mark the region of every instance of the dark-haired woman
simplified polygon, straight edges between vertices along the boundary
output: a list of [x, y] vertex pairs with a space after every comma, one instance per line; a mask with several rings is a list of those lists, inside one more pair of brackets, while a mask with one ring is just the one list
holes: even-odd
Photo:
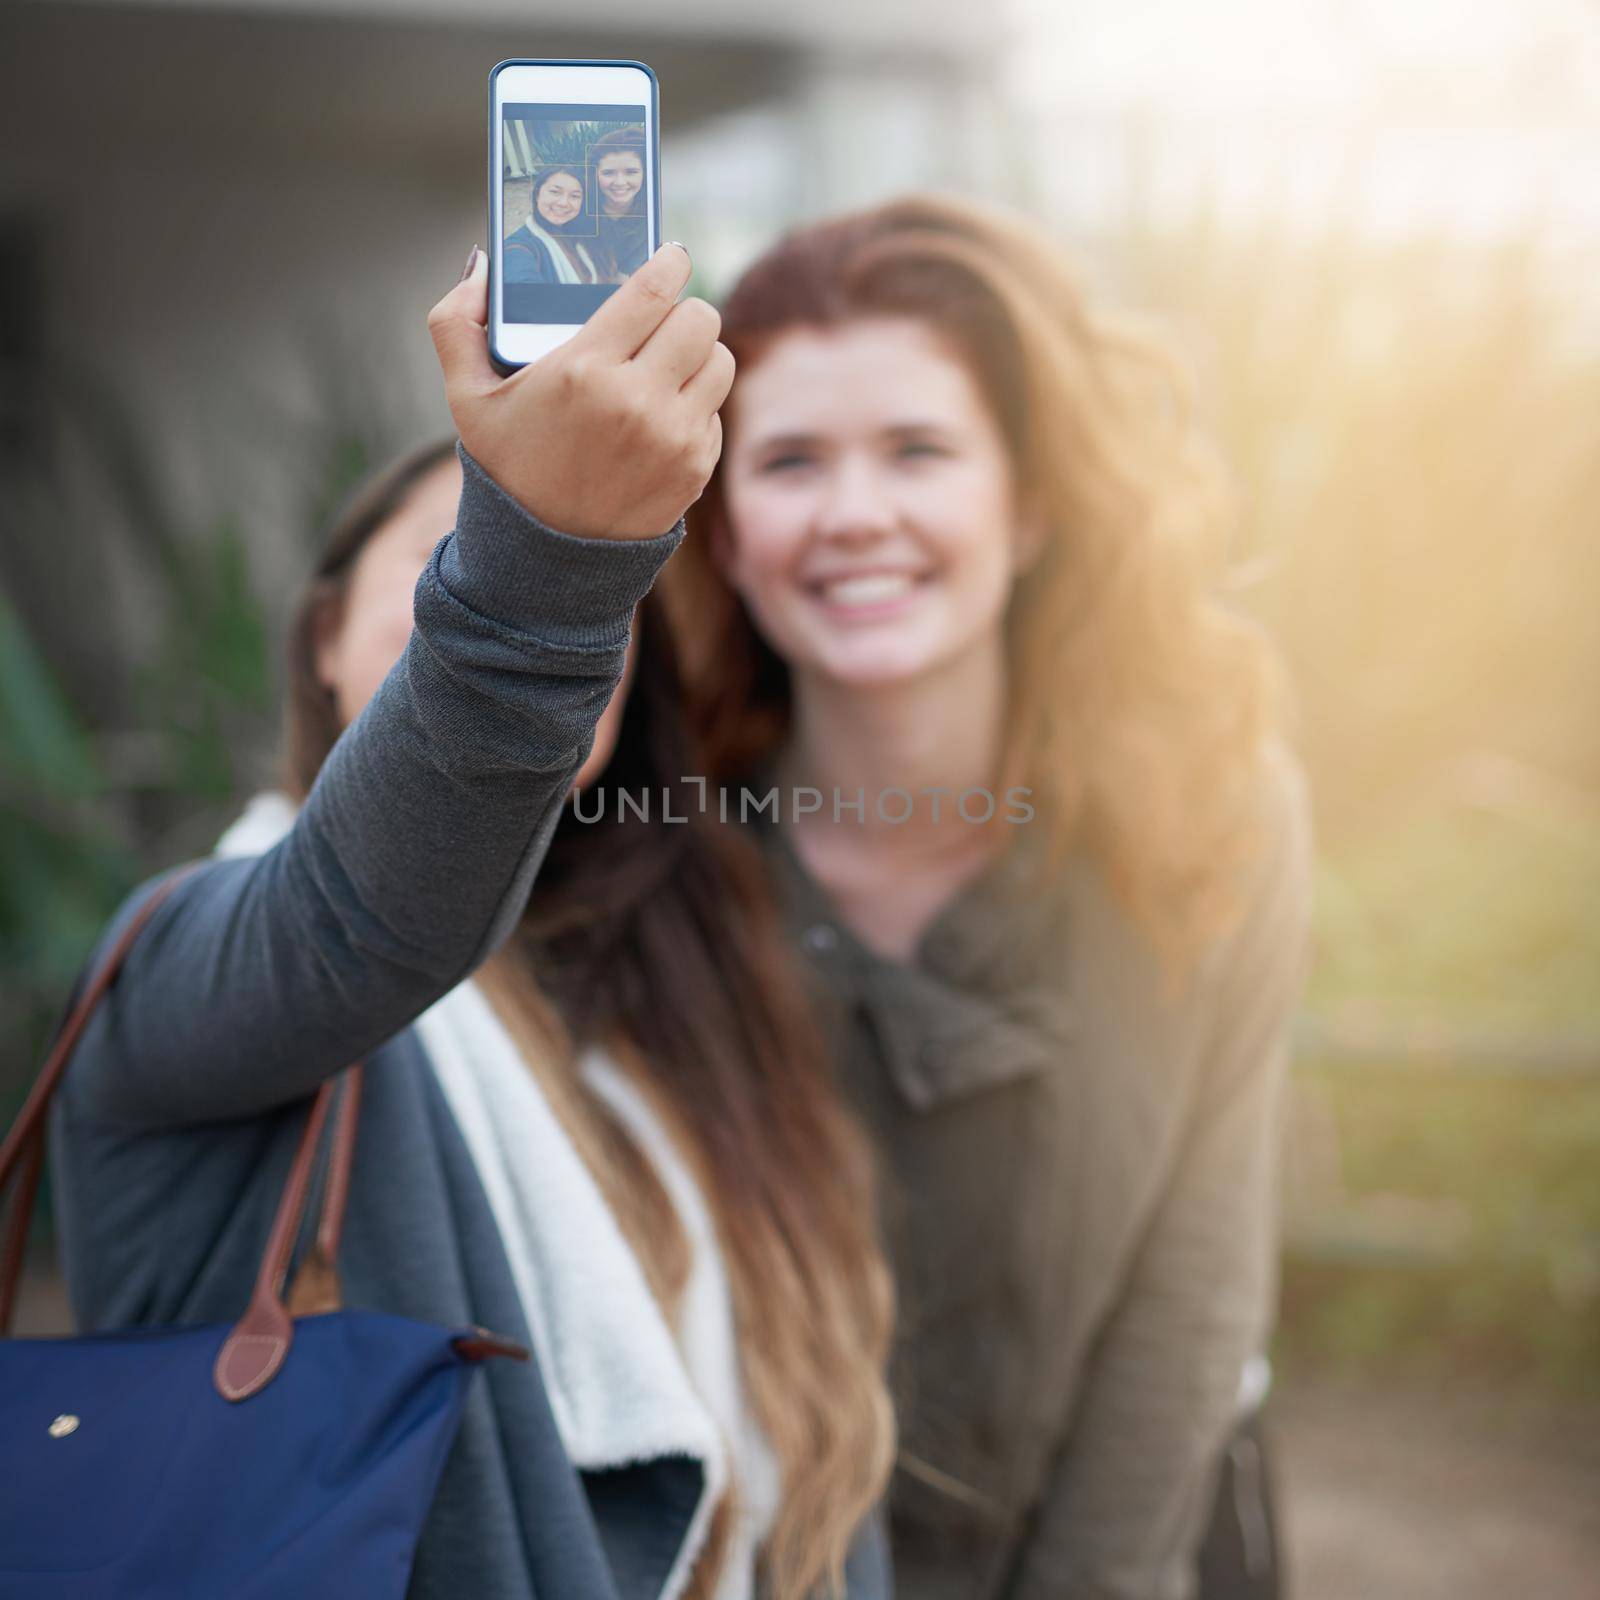
[[[282, 786], [259, 796], [155, 914], [82, 1041], [51, 1126], [68, 1281], [82, 1326], [233, 1319], [245, 1301], [275, 1189], [315, 1088], [358, 1058], [367, 1066], [340, 1268], [345, 1302], [441, 1322], [482, 1323], [533, 1347], [534, 1364], [491, 1363], [475, 1388], [414, 1557], [410, 1599], [805, 1600], [834, 1577], [852, 1597], [887, 1597], [889, 1581], [869, 1517], [893, 1451], [881, 1366], [887, 1342], [887, 1280], [867, 1218], [868, 1170], [860, 1138], [838, 1103], [793, 984], [759, 874], [716, 834], [613, 813], [609, 823], [557, 823], [573, 783], [683, 784], [672, 655], [645, 597], [717, 452], [716, 412], [732, 374], [710, 307], [676, 299], [689, 263], [669, 245], [563, 349], [502, 382], [486, 356], [483, 255], [430, 319], [462, 448], [423, 450], [380, 476], [342, 520], [294, 619]], [[145, 885], [114, 918], [102, 951], [154, 885]]]
[[1239, 1474], [1218, 1509], [1249, 1541], [1231, 1600], [1254, 1596], [1274, 1557], [1256, 1446], [1232, 1448], [1261, 1397], [1259, 1356], [1271, 1324], [1276, 1267], [1276, 1121], [1306, 950], [1311, 858], [1306, 782], [1281, 733], [1281, 674], [1271, 641], [1213, 590], [1210, 561], [1228, 527], [1225, 476], [1191, 420], [1181, 373], [1164, 349], [1091, 303], [1055, 243], [1020, 217], [928, 196], [796, 229], [749, 267], [723, 307], [723, 335], [739, 362], [720, 465], [690, 520], [700, 526], [672, 576], [710, 779], [778, 801], [752, 823], [835, 1026], [847, 1085], [880, 1138], [901, 1307], [895, 1388], [903, 1445], [890, 1506], [897, 1581], [919, 1600], [1190, 1600], [1223, 1465]]
[[504, 278], [507, 283], [554, 284], [592, 284], [603, 280], [591, 246], [597, 245], [596, 222], [586, 211], [584, 178], [575, 168], [551, 165], [537, 172], [531, 182], [531, 212], [525, 221], [504, 239], [502, 257]]

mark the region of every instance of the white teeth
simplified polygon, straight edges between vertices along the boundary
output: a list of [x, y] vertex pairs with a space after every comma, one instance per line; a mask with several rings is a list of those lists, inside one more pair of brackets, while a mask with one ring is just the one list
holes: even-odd
[[850, 606], [867, 606], [897, 599], [910, 592], [914, 586], [914, 580], [907, 574], [883, 574], [840, 579], [822, 585], [822, 597], [831, 604]]

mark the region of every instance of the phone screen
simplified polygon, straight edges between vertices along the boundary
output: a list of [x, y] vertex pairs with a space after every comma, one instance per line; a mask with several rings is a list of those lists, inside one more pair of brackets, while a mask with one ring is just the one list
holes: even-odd
[[[495, 103], [498, 116], [496, 151], [499, 318], [507, 355], [544, 344], [536, 330], [578, 327], [651, 253], [657, 241], [653, 81], [645, 71], [630, 67], [547, 63], [522, 69], [500, 68]], [[569, 98], [545, 98], [565, 90]], [[591, 97], [577, 97], [586, 86]]]

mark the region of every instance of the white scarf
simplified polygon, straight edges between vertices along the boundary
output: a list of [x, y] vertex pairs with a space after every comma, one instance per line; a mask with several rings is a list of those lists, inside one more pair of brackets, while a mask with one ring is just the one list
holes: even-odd
[[[587, 1079], [619, 1115], [657, 1167], [690, 1236], [694, 1264], [681, 1309], [681, 1350], [608, 1206], [497, 1013], [469, 978], [418, 1017], [415, 1026], [482, 1180], [528, 1322], [552, 1411], [569, 1457], [579, 1469], [600, 1471], [661, 1457], [686, 1456], [703, 1468], [704, 1488], [660, 1599], [673, 1600], [685, 1587], [729, 1477], [728, 1453], [718, 1421], [731, 1433], [740, 1461], [738, 1529], [718, 1587], [718, 1600], [746, 1600], [752, 1592], [754, 1548], [777, 1506], [777, 1468], [740, 1395], [731, 1303], [714, 1231], [699, 1193], [642, 1096], [604, 1053], [590, 1049], [581, 1062]], [[285, 792], [265, 791], [254, 796], [215, 846], [218, 855], [262, 854], [291, 829], [298, 808]]]
[[536, 237], [542, 241], [548, 252], [560, 283], [569, 284], [594, 283], [598, 281], [598, 273], [592, 258], [581, 241], [574, 241], [575, 247], [589, 274], [587, 278], [580, 277], [573, 265], [559, 238], [539, 226], [535, 219], [535, 214], [531, 213], [523, 225]]

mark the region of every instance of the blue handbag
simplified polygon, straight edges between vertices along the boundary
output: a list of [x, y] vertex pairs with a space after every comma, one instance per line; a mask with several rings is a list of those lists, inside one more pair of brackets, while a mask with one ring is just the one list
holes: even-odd
[[[479, 1327], [450, 1328], [377, 1311], [342, 1309], [336, 1263], [357, 1127], [362, 1064], [322, 1084], [313, 1104], [281, 1197], [249, 1306], [236, 1324], [144, 1326], [72, 1337], [8, 1338], [28, 1226], [43, 1164], [46, 1108], [84, 1025], [150, 914], [196, 864], [166, 881], [141, 908], [62, 1027], [48, 1061], [0, 1151], [0, 1197], [14, 1173], [21, 1172], [0, 1266], [0, 1600], [312, 1600], [325, 1595], [398, 1600], [406, 1589], [418, 1537], [459, 1424], [474, 1367], [489, 1355], [529, 1360], [528, 1349]], [[334, 1099], [338, 1098], [318, 1226], [286, 1304], [281, 1292], [305, 1212], [313, 1165]]]

